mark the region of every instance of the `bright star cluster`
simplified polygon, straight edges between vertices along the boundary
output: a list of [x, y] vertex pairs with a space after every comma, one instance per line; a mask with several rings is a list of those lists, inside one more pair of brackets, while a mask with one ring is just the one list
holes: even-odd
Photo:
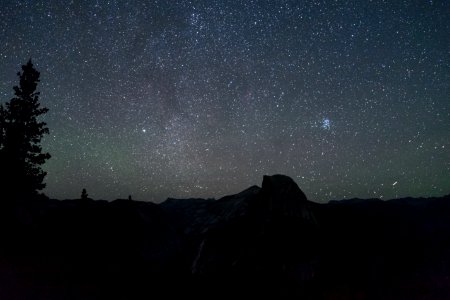
[[91, 197], [107, 199], [126, 198], [159, 202], [168, 197], [220, 197], [260, 183], [264, 174], [282, 173], [291, 176], [313, 201], [358, 197], [386, 199], [405, 196], [436, 196], [450, 193], [450, 1], [330, 1], [276, 1], [241, 0], [233, 1], [102, 1], [5, 1], [0, 7], [0, 99], [7, 102], [13, 95], [12, 85], [17, 84], [16, 72], [31, 57], [41, 75], [41, 102], [51, 110], [44, 116], [52, 133], [43, 140], [43, 148], [53, 156], [43, 167], [48, 172], [46, 194], [55, 198], [77, 198], [85, 187]]

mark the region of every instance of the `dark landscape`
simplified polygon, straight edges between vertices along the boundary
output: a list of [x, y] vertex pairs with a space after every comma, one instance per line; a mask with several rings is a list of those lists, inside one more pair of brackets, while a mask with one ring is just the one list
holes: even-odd
[[1, 0], [0, 15], [0, 300], [199, 299], [445, 300], [450, 296], [450, 1], [430, 0], [411, 1], [261, 0], [199, 0], [141, 1], [95, 0], [49, 1]]
[[58, 200], [43, 198], [15, 202], [1, 201], [2, 243], [0, 261], [0, 298], [5, 299], [144, 299], [166, 297], [282, 297], [306, 299], [449, 299], [450, 292], [450, 196], [435, 198], [406, 198], [387, 201], [354, 199], [320, 204], [308, 200], [292, 179], [284, 175], [264, 176], [261, 187], [253, 186], [239, 193], [216, 200], [194, 199], [170, 199], [158, 204], [130, 200], [96, 201], [90, 199]]

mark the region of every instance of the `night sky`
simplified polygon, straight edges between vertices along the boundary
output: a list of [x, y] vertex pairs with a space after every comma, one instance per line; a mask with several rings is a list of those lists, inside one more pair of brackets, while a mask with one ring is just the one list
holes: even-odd
[[388, 199], [405, 196], [438, 196], [450, 193], [450, 1], [248, 1], [213, 1], [1, 1], [0, 13], [0, 97], [3, 102], [13, 97], [12, 86], [18, 83], [16, 74], [31, 56], [41, 75], [41, 103], [51, 110], [43, 117], [51, 131], [43, 141], [43, 148], [53, 156], [43, 167], [47, 172], [45, 194], [55, 198], [78, 198], [85, 187], [92, 198], [112, 200], [132, 195], [133, 199], [160, 202], [169, 197], [218, 197], [238, 192], [254, 184], [260, 185], [263, 175], [279, 173], [291, 176], [310, 199], [321, 202], [352, 197]]

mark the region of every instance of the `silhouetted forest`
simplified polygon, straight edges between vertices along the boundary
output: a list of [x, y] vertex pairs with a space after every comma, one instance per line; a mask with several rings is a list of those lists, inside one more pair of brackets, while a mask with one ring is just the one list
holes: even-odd
[[169, 199], [159, 205], [125, 199], [111, 202], [82, 199], [59, 201], [42, 197], [29, 201], [18, 201], [12, 207], [0, 202], [2, 216], [0, 223], [2, 242], [0, 249], [0, 299], [139, 299], [155, 297], [278, 297], [310, 299], [448, 299], [450, 295], [450, 197], [419, 199], [410, 198], [387, 201], [358, 199], [321, 204], [309, 201], [289, 176], [265, 176], [261, 187], [254, 186], [238, 194], [215, 200], [193, 199]]
[[0, 108], [1, 136], [0, 145], [2, 196], [0, 203], [0, 299], [138, 299], [180, 297], [186, 298], [261, 297], [315, 299], [450, 299], [450, 197], [416, 199], [408, 198], [387, 201], [354, 199], [320, 204], [311, 202], [292, 179], [283, 175], [264, 176], [261, 187], [253, 186], [239, 193], [216, 200], [194, 199], [168, 199], [161, 204], [133, 201], [130, 197], [110, 202], [90, 199], [83, 188], [79, 199], [60, 201], [37, 194], [44, 186], [45, 173], [40, 166], [51, 156], [40, 148], [40, 139], [49, 131], [45, 123], [36, 119], [48, 110], [40, 107], [36, 90], [40, 75], [29, 61], [19, 74], [20, 85], [14, 88], [16, 96]]

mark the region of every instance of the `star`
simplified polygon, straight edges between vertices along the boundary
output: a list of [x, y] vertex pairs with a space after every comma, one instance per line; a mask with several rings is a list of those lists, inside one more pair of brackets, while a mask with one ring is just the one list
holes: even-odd
[[331, 128], [331, 123], [330, 119], [326, 118], [323, 118], [321, 126], [322, 129], [326, 130], [330, 130]]

